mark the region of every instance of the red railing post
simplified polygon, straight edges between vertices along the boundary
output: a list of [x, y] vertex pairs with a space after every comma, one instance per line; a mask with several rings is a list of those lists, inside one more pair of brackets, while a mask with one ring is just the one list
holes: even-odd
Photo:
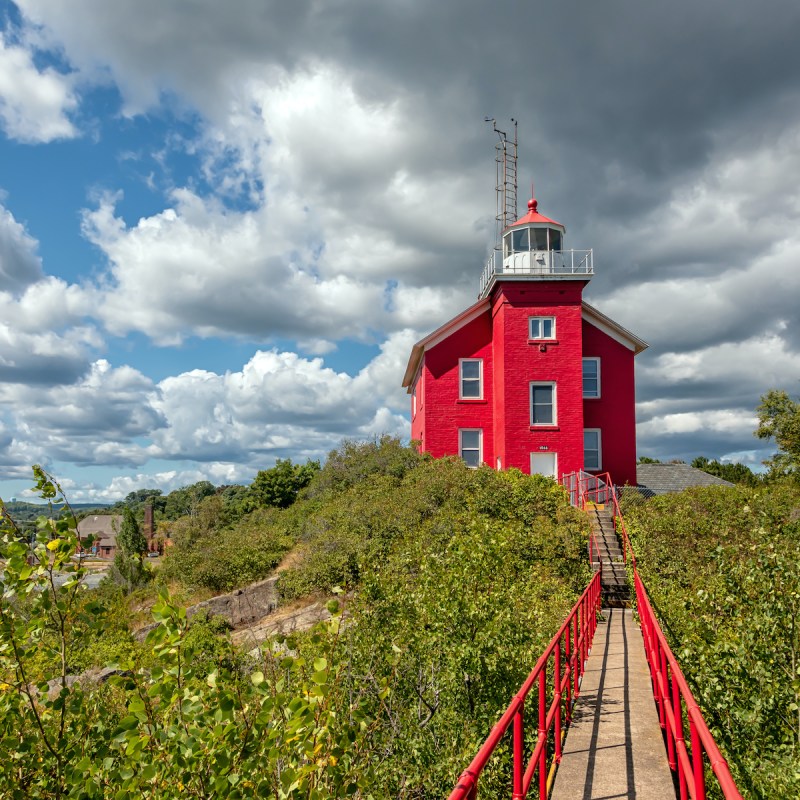
[[555, 715], [554, 728], [555, 750], [555, 759], [556, 763], [560, 763], [562, 754], [561, 729], [562, 707], [561, 709], [562, 699], [561, 651], [561, 642], [560, 635], [554, 653], [554, 695]]
[[520, 701], [519, 706], [514, 716], [513, 729], [513, 800], [524, 800], [523, 776], [524, 774], [524, 701]]
[[546, 663], [539, 674], [539, 740], [542, 744], [539, 756], [539, 794], [540, 800], [546, 800], [547, 796], [547, 737], [546, 718], [547, 714], [546, 705]]
[[572, 670], [571, 647], [571, 634], [573, 622], [570, 620], [567, 625], [565, 633], [565, 661], [566, 665], [565, 674], [566, 699], [565, 718], [567, 724], [571, 723], [572, 713], [572, 704], [571, 700], [572, 694]]
[[693, 774], [694, 793], [693, 800], [705, 800], [706, 795], [705, 788], [705, 774], [702, 754], [703, 754], [699, 733], [697, 727], [691, 715], [689, 717], [691, 748], [691, 754]]
[[582, 606], [581, 613], [581, 666], [580, 671], [582, 676], [584, 672], [586, 662], [588, 658], [588, 613], [587, 602], [585, 601]]
[[687, 786], [683, 760], [680, 756], [682, 751], [686, 750], [683, 728], [682, 707], [680, 690], [678, 682], [673, 675], [672, 688], [673, 714], [675, 721], [675, 731], [676, 747], [678, 751], [678, 780], [679, 784], [680, 800], [687, 800]]
[[582, 665], [578, 663], [580, 659], [579, 640], [579, 613], [580, 607], [577, 608], [573, 622], [573, 661], [574, 665], [573, 670], [573, 703], [579, 695], [579, 679], [582, 672]]
[[[672, 701], [670, 681], [671, 680], [667, 663], [666, 653], [662, 651], [662, 664], [664, 704], [664, 709], [665, 721], [668, 723], [669, 719], [667, 712], [667, 708]], [[668, 761], [670, 767], [674, 772], [677, 768], [676, 749], [676, 731], [668, 724], [667, 723], [666, 730]], [[671, 681], [674, 683], [674, 676]]]

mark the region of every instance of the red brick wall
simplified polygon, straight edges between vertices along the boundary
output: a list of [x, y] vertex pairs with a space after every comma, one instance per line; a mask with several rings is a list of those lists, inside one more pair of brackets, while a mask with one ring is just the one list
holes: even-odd
[[[492, 404], [494, 400], [491, 320], [488, 308], [486, 312], [426, 352], [424, 364], [425, 424], [423, 449], [436, 457], [459, 454], [458, 429], [463, 428], [479, 428], [483, 430], [483, 462], [494, 466], [494, 434], [492, 422]], [[459, 362], [460, 358], [483, 358], [483, 400], [459, 400]]]
[[501, 296], [495, 295], [492, 300], [492, 327], [494, 374], [494, 403], [493, 426], [495, 446], [495, 459], [493, 466], [497, 466], [498, 458], [502, 469], [508, 468], [505, 406], [506, 400], [505, 367], [505, 320], [506, 304]]
[[[483, 461], [491, 466], [514, 467], [530, 472], [530, 453], [556, 453], [558, 474], [583, 469], [583, 428], [600, 428], [602, 432], [602, 472], [610, 472], [615, 483], [635, 482], [635, 429], [633, 352], [594, 326], [582, 321], [581, 298], [584, 281], [500, 282], [494, 296], [491, 309], [425, 352], [417, 385], [417, 412], [412, 421], [412, 438], [422, 441], [422, 449], [437, 457], [458, 454], [458, 429], [477, 428], [483, 429]], [[536, 381], [556, 383], [556, 424], [547, 428], [530, 426], [530, 383]], [[459, 400], [459, 362], [461, 358], [483, 358], [483, 397], [482, 401]], [[583, 400], [582, 357], [601, 358], [601, 398]], [[551, 316], [556, 318], [556, 338], [552, 341], [529, 341], [528, 319], [532, 316]]]
[[[557, 453], [557, 470], [559, 474], [582, 468], [583, 459], [583, 421], [581, 343], [581, 295], [584, 282], [554, 282], [501, 283], [494, 301], [495, 310], [494, 325], [496, 345], [502, 347], [505, 360], [503, 375], [505, 402], [498, 410], [498, 421], [505, 433], [505, 456], [502, 467], [517, 467], [527, 474], [530, 470], [530, 453], [535, 452]], [[546, 428], [530, 426], [530, 385], [531, 381], [556, 382], [556, 423]], [[528, 321], [529, 316], [552, 316], [556, 318], [556, 340], [543, 342], [530, 342]]]
[[621, 485], [628, 483], [636, 485], [635, 391], [634, 382], [634, 353], [592, 324], [583, 322], [584, 357], [600, 357], [601, 399], [584, 399], [584, 419], [586, 428], [599, 428], [602, 432], [602, 471], [610, 473], [614, 483]]

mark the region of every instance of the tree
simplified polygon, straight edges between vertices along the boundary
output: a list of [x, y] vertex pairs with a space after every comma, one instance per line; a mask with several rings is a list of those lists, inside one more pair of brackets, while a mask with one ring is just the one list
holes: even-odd
[[123, 511], [123, 521], [116, 537], [117, 552], [114, 559], [113, 567], [110, 573], [112, 580], [126, 587], [129, 592], [138, 586], [147, 581], [148, 573], [143, 564], [143, 560], [148, 548], [148, 543], [140, 528], [133, 512], [130, 508], [125, 507]]
[[117, 548], [127, 556], [136, 557], [141, 561], [147, 551], [148, 547], [147, 541], [139, 526], [134, 514], [129, 508], [125, 508], [123, 514], [123, 519], [122, 524], [116, 538]]
[[166, 519], [173, 520], [185, 515], [193, 516], [197, 513], [199, 505], [203, 499], [216, 493], [216, 488], [208, 481], [201, 481], [175, 490], [167, 495], [163, 511]]
[[759, 423], [754, 435], [761, 439], [772, 439], [779, 449], [772, 459], [765, 461], [773, 474], [782, 475], [796, 473], [800, 467], [800, 403], [793, 401], [785, 391], [773, 389], [761, 397], [761, 403], [757, 409]]
[[270, 469], [259, 471], [250, 488], [244, 502], [245, 510], [249, 511], [261, 507], [272, 507], [285, 508], [294, 503], [300, 490], [309, 484], [321, 467], [318, 461], [309, 461], [304, 465], [293, 465], [291, 459], [278, 459], [274, 467]]
[[722, 463], [716, 459], [712, 461], [703, 456], [698, 456], [691, 462], [691, 466], [712, 475], [719, 477], [732, 483], [737, 483], [749, 486], [757, 486], [761, 480], [750, 468], [743, 464], [739, 463]]

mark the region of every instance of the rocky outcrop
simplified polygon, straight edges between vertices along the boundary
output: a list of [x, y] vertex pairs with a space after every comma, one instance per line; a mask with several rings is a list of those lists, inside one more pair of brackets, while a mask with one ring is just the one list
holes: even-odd
[[[232, 592], [214, 597], [187, 608], [187, 619], [205, 610], [209, 616], [222, 616], [235, 628], [254, 623], [275, 611], [278, 606], [278, 596], [276, 588], [277, 577], [272, 577]], [[148, 632], [157, 627], [157, 622], [138, 629], [134, 635], [140, 641], [144, 639]]]
[[236, 646], [253, 648], [269, 637], [280, 634], [287, 634], [308, 629], [318, 622], [329, 619], [331, 615], [327, 609], [326, 603], [318, 601], [306, 606], [289, 610], [283, 610], [272, 613], [256, 623], [232, 632], [232, 640]]

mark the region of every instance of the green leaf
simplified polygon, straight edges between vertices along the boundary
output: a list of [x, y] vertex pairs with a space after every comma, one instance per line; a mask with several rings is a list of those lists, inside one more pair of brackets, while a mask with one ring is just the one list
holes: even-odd
[[250, 674], [250, 679], [254, 686], [258, 686], [264, 683], [264, 673], [260, 671], [256, 671]]

